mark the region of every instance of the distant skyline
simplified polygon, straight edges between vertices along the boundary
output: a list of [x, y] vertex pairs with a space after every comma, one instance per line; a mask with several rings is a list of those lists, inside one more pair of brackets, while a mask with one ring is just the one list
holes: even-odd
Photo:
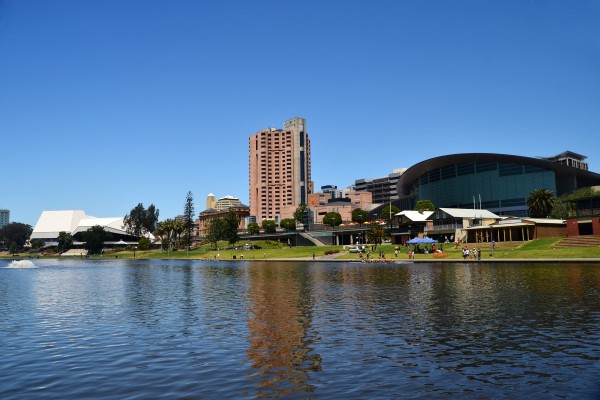
[[248, 136], [270, 126], [279, 128], [291, 117], [305, 118], [312, 148], [312, 176], [316, 189], [328, 184], [344, 187], [361, 178], [383, 177], [400, 168], [446, 154], [477, 152], [513, 154], [531, 157], [550, 156], [568, 150], [588, 156], [589, 170], [600, 173], [600, 1], [503, 0], [499, 1], [235, 1], [0, 0], [0, 166], [2, 173], [0, 208], [10, 209], [11, 220], [34, 225], [43, 210], [79, 209], [98, 217], [123, 216], [139, 203], [157, 205], [162, 220], [182, 213], [188, 189], [194, 194], [196, 216], [204, 207], [207, 194], [235, 196], [248, 205]]

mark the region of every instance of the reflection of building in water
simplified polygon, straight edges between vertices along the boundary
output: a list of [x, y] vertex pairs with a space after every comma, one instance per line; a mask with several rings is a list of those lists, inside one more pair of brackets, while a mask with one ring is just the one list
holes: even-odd
[[250, 332], [248, 357], [257, 373], [254, 377], [260, 396], [271, 395], [279, 395], [294, 392], [312, 392], [313, 388], [308, 381], [308, 372], [321, 370], [321, 356], [312, 353], [313, 349], [307, 346], [311, 343], [307, 333], [312, 321], [312, 302], [309, 272], [300, 268], [289, 270], [276, 270], [263, 266], [254, 266], [249, 269], [250, 282], [247, 326]]

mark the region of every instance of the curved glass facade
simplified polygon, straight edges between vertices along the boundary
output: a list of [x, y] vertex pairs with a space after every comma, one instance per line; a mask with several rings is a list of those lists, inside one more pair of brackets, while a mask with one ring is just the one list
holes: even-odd
[[537, 189], [543, 188], [553, 191], [556, 195], [556, 177], [554, 171], [531, 165], [520, 163], [482, 162], [471, 163], [454, 163], [433, 169], [419, 176], [415, 185], [417, 200], [427, 199], [432, 201], [436, 207], [479, 208], [487, 209], [498, 214], [508, 214], [516, 216], [527, 216], [526, 199], [530, 193]]

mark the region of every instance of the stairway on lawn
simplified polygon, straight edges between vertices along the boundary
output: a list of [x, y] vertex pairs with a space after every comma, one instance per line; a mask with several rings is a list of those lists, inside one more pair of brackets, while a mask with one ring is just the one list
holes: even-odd
[[557, 242], [553, 247], [559, 247], [563, 248], [568, 247], [600, 247], [600, 235], [587, 235], [583, 236], [578, 236], [566, 237]]
[[298, 232], [301, 236], [310, 241], [315, 245], [318, 246], [325, 246], [325, 244], [316, 238], [305, 232]]

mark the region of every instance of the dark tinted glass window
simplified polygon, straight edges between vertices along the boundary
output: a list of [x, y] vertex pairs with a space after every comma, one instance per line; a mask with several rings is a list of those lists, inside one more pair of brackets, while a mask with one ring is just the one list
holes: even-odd
[[457, 167], [457, 175], [462, 175], [473, 174], [475, 171], [475, 164], [473, 163], [467, 163], [465, 164], [458, 164]]
[[477, 163], [477, 167], [476, 168], [478, 173], [481, 172], [492, 171], [497, 169], [497, 163], [493, 162], [495, 163]]
[[499, 176], [503, 176], [516, 175], [523, 174], [523, 166], [520, 164], [508, 164], [502, 163], [499, 167]]

